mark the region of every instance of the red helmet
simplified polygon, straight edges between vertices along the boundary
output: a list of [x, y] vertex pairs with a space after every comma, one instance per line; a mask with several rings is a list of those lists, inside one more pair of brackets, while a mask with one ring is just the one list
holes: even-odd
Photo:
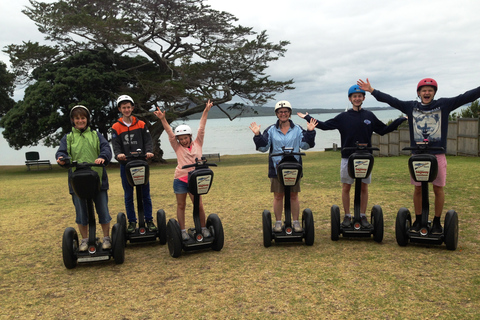
[[421, 87], [426, 86], [430, 86], [434, 87], [435, 93], [438, 89], [438, 85], [436, 81], [434, 79], [430, 78], [426, 78], [421, 80], [420, 81], [417, 86], [417, 92], [419, 91]]

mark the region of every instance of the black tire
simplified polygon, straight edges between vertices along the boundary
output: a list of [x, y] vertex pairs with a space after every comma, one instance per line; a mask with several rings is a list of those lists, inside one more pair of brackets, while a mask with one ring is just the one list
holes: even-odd
[[[127, 221], [125, 213], [121, 212], [117, 214], [117, 223], [120, 224], [120, 229], [118, 230], [124, 233], [123, 239], [125, 244], [124, 246], [126, 246], [127, 240], [127, 235], [126, 237], [127, 229]], [[112, 238], [113, 240], [113, 237]]]
[[315, 235], [314, 223], [313, 214], [311, 210], [307, 208], [308, 209], [304, 209], [302, 216], [302, 227], [304, 228], [305, 234], [305, 244], [311, 247], [314, 243]]
[[214, 228], [213, 229], [214, 240], [212, 244], [212, 249], [215, 251], [221, 251], [224, 245], [224, 232], [222, 224], [220, 219], [217, 214], [210, 214], [207, 219], [206, 226], [210, 229]]
[[374, 228], [373, 233], [373, 237], [374, 241], [378, 243], [382, 242], [384, 234], [384, 226], [383, 213], [382, 209], [379, 205], [375, 205], [372, 209], [371, 214], [371, 222]]
[[264, 210], [262, 214], [263, 237], [264, 248], [265, 247], [269, 247], [271, 246], [272, 236], [272, 225], [271, 214], [268, 210]]
[[399, 209], [399, 210], [396, 217], [395, 232], [397, 244], [400, 246], [406, 246], [408, 243], [409, 239], [407, 233], [410, 228], [411, 224], [411, 216], [409, 210], [403, 207]]
[[458, 243], [458, 228], [459, 230], [458, 223], [458, 214], [453, 210], [449, 210], [446, 214], [444, 224], [444, 239], [446, 246], [448, 250], [456, 250]]
[[331, 208], [331, 241], [335, 241], [339, 240], [340, 230], [340, 209], [337, 205], [333, 205]]
[[166, 215], [164, 210], [162, 209], [161, 209], [157, 211], [157, 226], [158, 230], [157, 233], [159, 241], [161, 245], [165, 245], [167, 241], [166, 232]]
[[64, 232], [62, 242], [62, 251], [64, 264], [67, 269], [72, 269], [76, 267], [77, 263], [77, 254], [79, 246], [78, 235], [75, 229], [71, 227], [67, 227]]
[[166, 228], [166, 235], [168, 246], [168, 247], [170, 254], [173, 258], [177, 258], [181, 255], [182, 247], [182, 240], [180, 227], [178, 223], [175, 219], [171, 218], [168, 222]]
[[112, 235], [112, 252], [114, 260], [116, 264], [123, 264], [125, 259], [125, 233], [120, 223], [117, 223], [113, 225], [111, 233]]

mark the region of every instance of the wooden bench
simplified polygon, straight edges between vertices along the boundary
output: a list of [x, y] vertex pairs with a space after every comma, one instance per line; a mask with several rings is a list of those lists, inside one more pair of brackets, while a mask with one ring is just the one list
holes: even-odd
[[27, 167], [28, 172], [32, 166], [36, 166], [37, 170], [39, 170], [41, 165], [44, 165], [49, 166], [49, 169], [52, 169], [52, 164], [51, 166], [50, 160], [40, 160], [40, 158], [39, 153], [35, 151], [30, 151], [32, 152], [26, 152], [25, 155], [26, 159], [25, 163]]
[[208, 159], [209, 158], [218, 158], [219, 163], [220, 161], [220, 153], [211, 153], [209, 154], [203, 154], [202, 156]]

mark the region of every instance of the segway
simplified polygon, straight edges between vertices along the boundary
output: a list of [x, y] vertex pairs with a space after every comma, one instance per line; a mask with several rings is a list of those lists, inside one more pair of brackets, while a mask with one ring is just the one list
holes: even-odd
[[351, 225], [348, 227], [343, 226], [340, 221], [340, 207], [334, 204], [331, 208], [331, 240], [337, 241], [341, 233], [345, 237], [369, 237], [373, 235], [373, 240], [379, 243], [383, 241], [384, 229], [383, 212], [379, 204], [372, 207], [370, 220], [372, 227], [368, 228], [362, 227], [360, 214], [361, 190], [362, 179], [367, 178], [371, 173], [374, 163], [374, 156], [368, 151], [373, 150], [379, 150], [378, 148], [368, 147], [367, 144], [362, 144], [357, 142], [355, 147], [346, 147], [343, 149], [355, 149], [355, 153], [351, 154], [348, 160], [348, 173], [351, 178], [355, 179], [354, 206], [354, 214]]
[[456, 250], [458, 242], [458, 216], [456, 210], [448, 210], [445, 216], [443, 234], [431, 234], [432, 222], [428, 220], [429, 212], [429, 208], [428, 183], [434, 181], [438, 172], [438, 165], [436, 157], [429, 151], [438, 150], [445, 150], [441, 147], [430, 147], [426, 138], [423, 142], [417, 142], [416, 147], [407, 147], [402, 150], [411, 150], [415, 153], [409, 159], [408, 165], [411, 177], [417, 182], [421, 182], [422, 200], [422, 208], [420, 228], [419, 232], [415, 232], [411, 230], [412, 222], [410, 211], [404, 207], [400, 208], [396, 216], [395, 233], [398, 245], [402, 246], [406, 246], [408, 242], [438, 245], [445, 243], [448, 250]]
[[194, 228], [188, 229], [189, 239], [183, 241], [179, 224], [176, 219], [172, 218], [167, 223], [167, 233], [168, 248], [171, 256], [175, 258], [180, 257], [182, 250], [189, 251], [207, 249], [212, 249], [219, 252], [223, 247], [224, 243], [224, 233], [221, 221], [217, 214], [211, 214], [207, 217], [206, 226], [210, 232], [210, 237], [203, 237], [199, 214], [200, 202], [200, 196], [208, 193], [212, 185], [214, 173], [208, 166], [217, 166], [215, 163], [208, 164], [206, 158], [202, 157], [200, 160], [196, 158], [195, 163], [183, 166], [182, 169], [193, 167], [196, 168], [189, 173], [188, 182], [188, 191], [194, 196], [193, 213]]
[[303, 210], [302, 219], [303, 232], [296, 232], [292, 226], [291, 209], [290, 194], [291, 190], [299, 181], [302, 176], [302, 166], [295, 157], [306, 155], [303, 153], [293, 152], [293, 148], [282, 147], [282, 153], [271, 154], [270, 157], [279, 156], [283, 156], [276, 168], [277, 172], [277, 176], [280, 182], [284, 187], [284, 207], [285, 219], [281, 232], [275, 232], [272, 227], [272, 220], [270, 210], [264, 210], [262, 214], [263, 234], [264, 247], [270, 247], [273, 239], [276, 242], [302, 242], [305, 238], [305, 244], [309, 246], [313, 245], [314, 241], [314, 223], [312, 211], [307, 208]]
[[136, 152], [132, 152], [131, 155], [127, 156], [127, 162], [125, 166], [126, 176], [128, 182], [136, 191], [138, 222], [138, 226], [133, 233], [127, 232], [127, 221], [125, 213], [121, 212], [117, 214], [117, 223], [121, 224], [121, 229], [124, 234], [125, 240], [131, 243], [141, 242], [156, 241], [157, 237], [161, 245], [166, 244], [166, 216], [163, 209], [159, 209], [157, 212], [157, 231], [151, 231], [146, 228], [144, 213], [142, 186], [148, 184], [150, 172], [149, 171], [149, 166], [146, 160], [146, 156], [139, 148]]
[[79, 244], [77, 231], [72, 227], [66, 228], [63, 235], [62, 246], [63, 260], [66, 268], [71, 269], [76, 267], [77, 263], [103, 261], [108, 260], [113, 257], [116, 264], [123, 264], [125, 256], [124, 252], [125, 246], [124, 234], [121, 231], [121, 227], [119, 223], [114, 224], [111, 231], [112, 248], [104, 250], [102, 244], [96, 236], [96, 226], [94, 204], [93, 199], [100, 190], [101, 183], [100, 178], [97, 172], [90, 168], [94, 166], [103, 166], [103, 164], [70, 162], [70, 159], [64, 158], [65, 163], [64, 167], [73, 167], [77, 169], [69, 175], [69, 180], [74, 192], [81, 200], [86, 202], [87, 208], [89, 236], [88, 237], [88, 249], [85, 251], [79, 251]]

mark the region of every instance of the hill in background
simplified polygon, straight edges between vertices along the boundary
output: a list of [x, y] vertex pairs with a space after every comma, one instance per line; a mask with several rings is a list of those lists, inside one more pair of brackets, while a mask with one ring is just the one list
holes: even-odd
[[[271, 116], [275, 116], [274, 107], [265, 107], [255, 106], [250, 110], [237, 117], [252, 117]], [[309, 114], [313, 114], [332, 113], [337, 114], [346, 110], [343, 108], [333, 109], [324, 109], [320, 108], [310, 109], [299, 109], [295, 108], [293, 112], [308, 112]], [[209, 113], [209, 119], [227, 118], [227, 116], [218, 108], [214, 106]], [[370, 107], [365, 109], [372, 111], [379, 110], [395, 110], [390, 107]], [[239, 112], [234, 110], [232, 111], [228, 111], [229, 104], [224, 104], [226, 105], [222, 105], [222, 109], [227, 110], [232, 117], [235, 117]], [[189, 119], [200, 119], [202, 113], [198, 113], [187, 118]]]

